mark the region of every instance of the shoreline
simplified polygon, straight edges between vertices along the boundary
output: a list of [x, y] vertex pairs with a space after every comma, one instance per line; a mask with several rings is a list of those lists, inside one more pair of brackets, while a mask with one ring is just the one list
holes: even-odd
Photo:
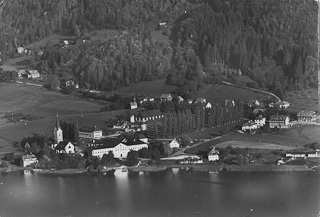
[[210, 165], [206, 164], [198, 165], [178, 165], [173, 164], [171, 165], [148, 166], [126, 167], [108, 167], [102, 170], [93, 169], [95, 170], [81, 169], [72, 169], [52, 170], [38, 169], [18, 167], [14, 167], [0, 168], [0, 172], [3, 174], [6, 174], [10, 172], [21, 171], [29, 171], [33, 173], [48, 175], [72, 175], [101, 173], [113, 171], [117, 170], [121, 170], [124, 172], [158, 172], [165, 171], [168, 169], [180, 169], [189, 171], [200, 172], [212, 172], [216, 173], [225, 172], [277, 172], [305, 172], [316, 171], [314, 170], [310, 170], [307, 166], [303, 165], [284, 165], [262, 164], [252, 164], [239, 166], [237, 165], [223, 165], [225, 164], [217, 165]]

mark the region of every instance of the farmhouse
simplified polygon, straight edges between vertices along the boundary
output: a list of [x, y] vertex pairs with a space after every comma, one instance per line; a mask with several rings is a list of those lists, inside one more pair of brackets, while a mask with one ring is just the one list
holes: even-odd
[[137, 109], [137, 102], [130, 102], [130, 108], [133, 109]]
[[289, 126], [289, 116], [283, 115], [272, 115], [271, 117], [270, 115], [269, 126], [271, 128], [288, 128]]
[[75, 153], [75, 146], [70, 142], [66, 140], [62, 141], [55, 145], [54, 150], [55, 148], [56, 153], [64, 153], [71, 154]]
[[217, 150], [213, 147], [210, 151], [208, 155], [208, 161], [215, 161], [219, 160], [219, 151]]
[[79, 134], [79, 138], [84, 138], [97, 139], [101, 139], [102, 137], [102, 130], [99, 129], [95, 126], [85, 126], [81, 128], [80, 127]]
[[163, 94], [160, 96], [160, 100], [163, 101], [172, 101], [172, 97], [171, 94]]
[[170, 147], [173, 148], [180, 148], [180, 143], [174, 138], [169, 144]]
[[29, 70], [28, 73], [28, 78], [32, 78], [33, 79], [41, 77], [40, 76], [39, 72], [36, 70]]
[[252, 121], [249, 121], [245, 123], [244, 124], [242, 127], [242, 131], [251, 130], [249, 131], [254, 130], [258, 129], [258, 125]]
[[148, 145], [144, 142], [140, 140], [130, 140], [132, 141], [123, 140], [122, 142], [116, 145], [111, 145], [108, 147], [103, 148], [99, 148], [92, 150], [92, 156], [95, 156], [101, 159], [102, 158], [104, 154], [108, 154], [110, 151], [113, 152], [115, 158], [126, 158], [128, 154], [131, 150], [137, 151], [143, 148], [148, 148]]
[[260, 115], [257, 117], [256, 118], [254, 121], [256, 125], [257, 123], [258, 127], [264, 126], [266, 122], [266, 118], [261, 115]]
[[178, 96], [177, 99], [178, 103], [180, 103], [184, 101], [184, 99], [180, 96]]
[[209, 102], [208, 102], [205, 107], [206, 108], [212, 108], [212, 104]]
[[33, 155], [27, 155], [29, 154], [22, 156], [21, 161], [21, 165], [24, 167], [31, 166], [29, 165], [36, 164], [38, 161], [35, 155], [31, 154]]
[[18, 47], [17, 50], [18, 53], [21, 54], [24, 52], [24, 48], [22, 47]]
[[280, 109], [285, 109], [289, 107], [290, 105], [291, 104], [286, 101], [283, 101], [275, 103], [275, 106], [279, 108]]
[[145, 122], [158, 119], [161, 118], [165, 117], [164, 116], [160, 110], [148, 110], [150, 111], [146, 111], [138, 112], [140, 113], [135, 116], [135, 121], [140, 122]]
[[317, 115], [315, 111], [313, 111], [301, 110], [297, 115], [298, 122], [315, 122], [317, 118]]
[[197, 98], [195, 101], [195, 103], [206, 103], [206, 99], [204, 98]]

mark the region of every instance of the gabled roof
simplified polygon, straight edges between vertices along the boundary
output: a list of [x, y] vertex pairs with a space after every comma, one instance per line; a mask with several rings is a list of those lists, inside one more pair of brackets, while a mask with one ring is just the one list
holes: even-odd
[[195, 103], [206, 103], [206, 99], [204, 98], [197, 98], [195, 101]]
[[287, 118], [289, 117], [285, 115], [272, 115], [271, 117], [270, 115], [270, 120], [273, 121], [282, 121], [286, 119]]
[[28, 155], [23, 155], [22, 158], [23, 161], [28, 160], [36, 160], [37, 159], [35, 155], [31, 154], [31, 155], [26, 154]]
[[66, 140], [59, 142], [55, 148], [56, 150], [60, 150], [60, 151], [65, 149], [65, 148], [70, 142], [72, 144], [70, 141]]
[[316, 112], [314, 111], [303, 110], [299, 111], [300, 112], [296, 115], [299, 117], [300, 116], [307, 116], [312, 117], [316, 115]]
[[95, 126], [85, 126], [81, 127], [79, 131], [83, 132], [87, 132], [91, 133], [95, 131], [100, 131], [100, 129]]
[[171, 94], [162, 94], [160, 97], [160, 99], [171, 97]]
[[131, 140], [123, 142], [121, 143], [127, 146], [131, 146], [136, 145], [146, 144], [146, 143], [142, 141], [140, 139], [136, 140]]

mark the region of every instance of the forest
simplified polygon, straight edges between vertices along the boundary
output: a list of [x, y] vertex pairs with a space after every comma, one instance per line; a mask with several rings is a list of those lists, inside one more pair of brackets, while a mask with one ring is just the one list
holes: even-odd
[[[50, 35], [55, 32], [70, 29], [78, 40], [76, 44], [67, 48], [58, 49], [49, 43], [37, 64], [38, 68], [54, 74], [63, 72], [71, 74], [81, 88], [100, 90], [114, 90], [137, 82], [165, 78], [167, 83], [180, 87], [182, 94], [195, 93], [203, 83], [217, 83], [224, 79], [229, 79], [237, 72], [250, 77], [258, 88], [270, 90], [281, 96], [286, 91], [313, 87], [317, 87], [317, 66], [316, 62], [317, 46], [317, 2], [312, 0], [206, 0], [120, 0], [108, 1], [70, 0], [4, 0], [0, 7], [0, 58], [4, 59], [11, 58], [16, 52], [17, 47], [27, 45]], [[94, 30], [111, 29], [121, 30], [115, 37], [103, 42], [98, 40], [83, 44], [82, 39]], [[152, 40], [151, 32], [159, 29], [160, 22], [164, 22], [168, 25], [163, 29], [163, 34], [168, 36], [171, 42]]]

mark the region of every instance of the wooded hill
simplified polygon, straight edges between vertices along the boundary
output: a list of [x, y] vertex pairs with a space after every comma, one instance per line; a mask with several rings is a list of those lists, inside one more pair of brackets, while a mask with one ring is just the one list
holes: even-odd
[[[167, 78], [167, 83], [175, 85], [183, 89], [182, 94], [195, 93], [203, 82], [209, 83], [221, 81], [221, 75], [230, 78], [229, 74], [242, 73], [253, 79], [258, 87], [268, 89], [280, 95], [287, 90], [317, 87], [316, 49], [317, 45], [317, 3], [312, 0], [228, 0], [131, 0], [127, 1], [53, 0], [44, 1], [38, 0], [4, 0], [0, 7], [1, 14], [0, 29], [0, 49], [2, 59], [10, 57], [16, 52], [16, 48], [38, 40], [62, 29], [71, 29], [77, 39], [85, 38], [92, 30], [103, 29], [117, 29], [123, 31], [115, 37], [105, 42], [94, 41], [87, 44], [81, 42], [67, 48], [58, 49], [48, 46], [38, 65], [39, 68], [54, 73], [61, 71], [71, 73], [82, 87], [100, 90], [110, 90], [141, 81], [162, 78]], [[160, 22], [166, 22], [169, 28], [165, 27], [164, 33], [169, 35], [173, 43], [154, 42], [151, 37], [151, 32], [159, 28]], [[65, 65], [71, 60], [71, 64]]]

